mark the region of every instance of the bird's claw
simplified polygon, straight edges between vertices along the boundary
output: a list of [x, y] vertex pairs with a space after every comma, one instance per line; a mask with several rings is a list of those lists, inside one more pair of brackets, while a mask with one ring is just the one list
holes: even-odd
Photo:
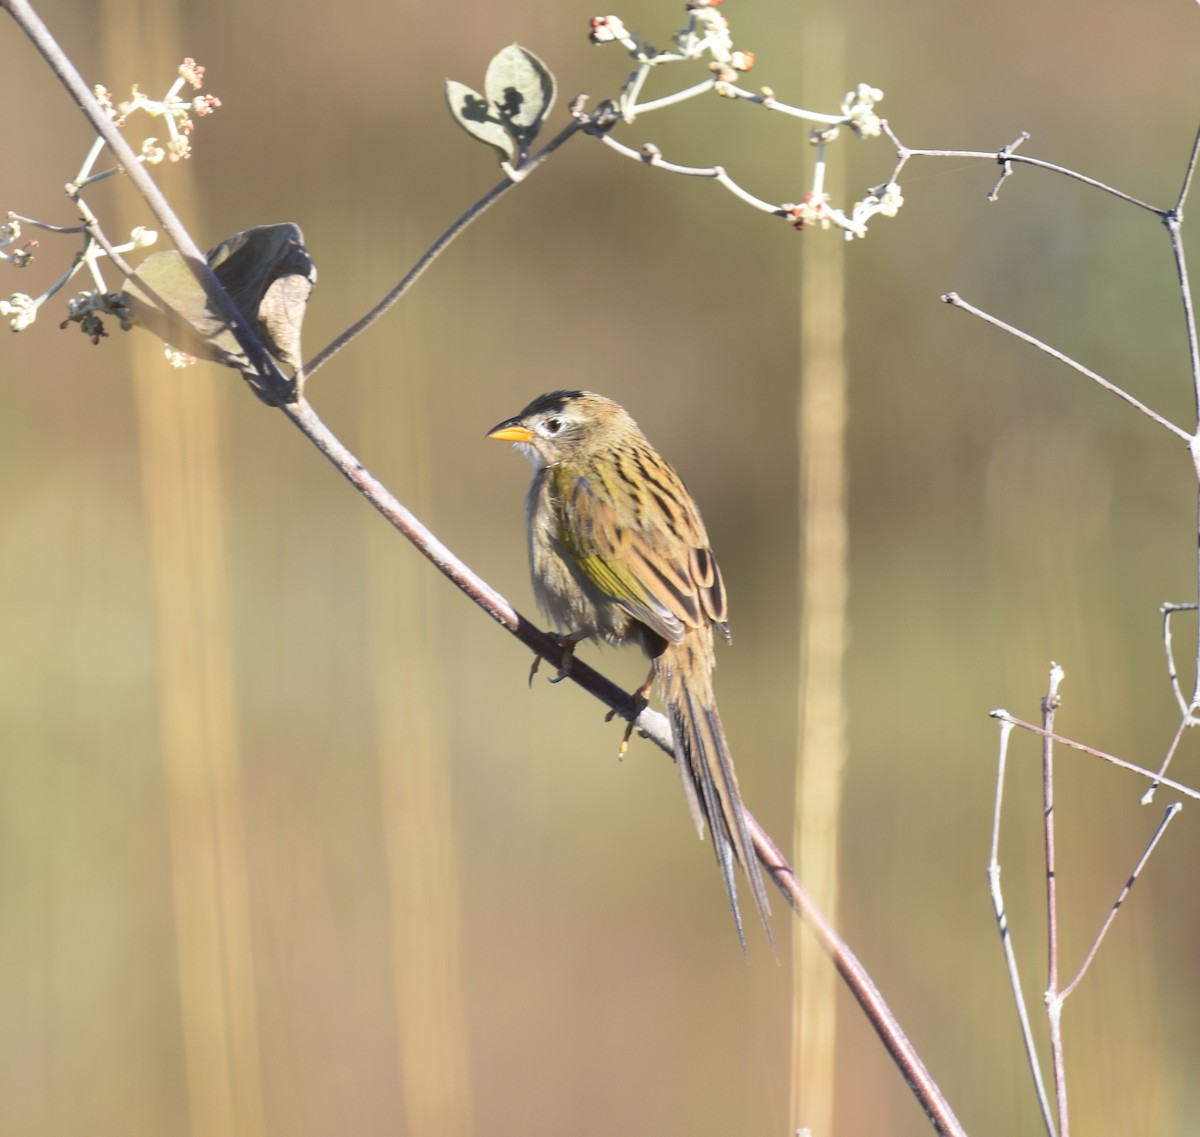
[[[549, 682], [557, 684], [570, 676], [577, 640], [570, 637], [563, 637], [557, 640], [562, 650], [562, 658], [556, 674]], [[540, 667], [542, 660], [541, 655], [535, 655], [528, 677], [528, 682], [531, 687], [533, 680]]]
[[[618, 759], [622, 761], [628, 750], [629, 742], [641, 713], [648, 705], [648, 693], [650, 680], [634, 693], [636, 711], [627, 721], [618, 752]], [[608, 712], [605, 717], [605, 722], [610, 722], [618, 712], [614, 709]]]
[[556, 676], [549, 681], [556, 684], [569, 677], [572, 667], [576, 645], [576, 640], [569, 638], [564, 638], [559, 641], [563, 652], [559, 667]]

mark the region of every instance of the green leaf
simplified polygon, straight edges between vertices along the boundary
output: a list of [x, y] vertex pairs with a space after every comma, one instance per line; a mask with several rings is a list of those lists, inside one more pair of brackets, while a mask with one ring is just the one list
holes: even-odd
[[485, 92], [489, 106], [508, 124], [519, 141], [523, 152], [535, 137], [553, 105], [556, 91], [555, 81], [550, 71], [536, 55], [517, 44], [511, 44], [498, 53], [490, 62], [485, 78]]
[[453, 117], [462, 129], [477, 140], [492, 146], [496, 151], [501, 161], [515, 162], [517, 155], [517, 145], [511, 133], [501, 121], [490, 109], [485, 99], [472, 89], [454, 80], [447, 80], [445, 91], [446, 102]]

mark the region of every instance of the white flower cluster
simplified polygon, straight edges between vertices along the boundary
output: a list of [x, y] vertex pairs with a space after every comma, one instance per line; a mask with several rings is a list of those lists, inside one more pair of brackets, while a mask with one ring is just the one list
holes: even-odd
[[117, 125], [124, 125], [129, 116], [139, 110], [153, 117], [164, 119], [170, 137], [164, 146], [160, 146], [156, 137], [145, 138], [140, 148], [141, 158], [149, 164], [157, 164], [166, 159], [174, 162], [188, 158], [191, 152], [190, 137], [196, 127], [191, 116], [201, 117], [210, 114], [222, 105], [220, 99], [211, 95], [200, 95], [191, 99], [181, 98], [179, 93], [186, 84], [197, 90], [202, 86], [205, 68], [188, 57], [178, 68], [178, 77], [161, 100], [152, 99], [142, 93], [136, 84], [132, 87], [130, 99], [114, 103], [111, 93], [99, 84], [93, 90], [96, 99]]
[[859, 138], [879, 137], [882, 133], [881, 120], [875, 112], [875, 105], [884, 98], [883, 92], [864, 83], [860, 83], [855, 91], [848, 92], [844, 98], [841, 109], [847, 123]]

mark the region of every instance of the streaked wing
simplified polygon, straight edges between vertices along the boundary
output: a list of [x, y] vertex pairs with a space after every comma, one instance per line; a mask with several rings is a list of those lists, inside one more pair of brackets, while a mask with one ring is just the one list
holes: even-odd
[[679, 643], [688, 631], [711, 621], [722, 627], [727, 619], [724, 587], [702, 523], [688, 493], [675, 472], [650, 450], [634, 449], [623, 452], [607, 476], [576, 476], [572, 482], [558, 487], [564, 513], [564, 538], [571, 546], [578, 563], [594, 584], [667, 641]]

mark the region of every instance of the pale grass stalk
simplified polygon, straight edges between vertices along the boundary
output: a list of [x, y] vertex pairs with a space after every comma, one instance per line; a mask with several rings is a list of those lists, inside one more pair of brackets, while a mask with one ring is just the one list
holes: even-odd
[[[816, 902], [833, 922], [838, 922], [839, 829], [847, 752], [844, 665], [848, 633], [848, 535], [845, 444], [847, 405], [847, 373], [845, 355], [845, 241], [807, 241], [800, 253], [800, 331], [798, 440], [800, 553], [798, 565], [800, 659], [793, 851], [798, 870]], [[797, 929], [792, 938], [793, 972], [791, 1122], [819, 1134], [834, 1134], [837, 980], [815, 938]], [[803, 29], [802, 103], [815, 105], [823, 94], [836, 87], [844, 59], [842, 21], [834, 13], [813, 14]], [[841, 165], [827, 170], [827, 189], [840, 201], [845, 193]]]
[[[265, 1131], [235, 691], [227, 563], [227, 496], [220, 441], [226, 433], [213, 383], [164, 383], [161, 347], [131, 336], [127, 339], [135, 405], [158, 656], [158, 713], [170, 850], [183, 1053], [191, 1137], [262, 1137]], [[107, 73], [146, 74], [177, 54], [180, 37], [177, 4], [114, 7], [100, 24]], [[172, 182], [173, 202], [187, 214], [195, 213], [194, 185], [186, 166]], [[137, 203], [121, 197], [122, 227], [128, 229], [143, 220]]]
[[[445, 645], [440, 585], [371, 513], [362, 512], [366, 556], [370, 666], [380, 791], [380, 813], [388, 889], [391, 977], [399, 1055], [403, 1132], [466, 1137], [474, 1131], [462, 969], [463, 944], [461, 883], [454, 817], [448, 724], [453, 721], [440, 677], [453, 672], [453, 648]], [[411, 373], [403, 383], [363, 383], [358, 429], [366, 449], [398, 456], [397, 475], [419, 501], [428, 501], [433, 476], [424, 425], [431, 417], [426, 379]], [[362, 377], [384, 374], [394, 365], [394, 349], [379, 337], [361, 342], [355, 367]]]

